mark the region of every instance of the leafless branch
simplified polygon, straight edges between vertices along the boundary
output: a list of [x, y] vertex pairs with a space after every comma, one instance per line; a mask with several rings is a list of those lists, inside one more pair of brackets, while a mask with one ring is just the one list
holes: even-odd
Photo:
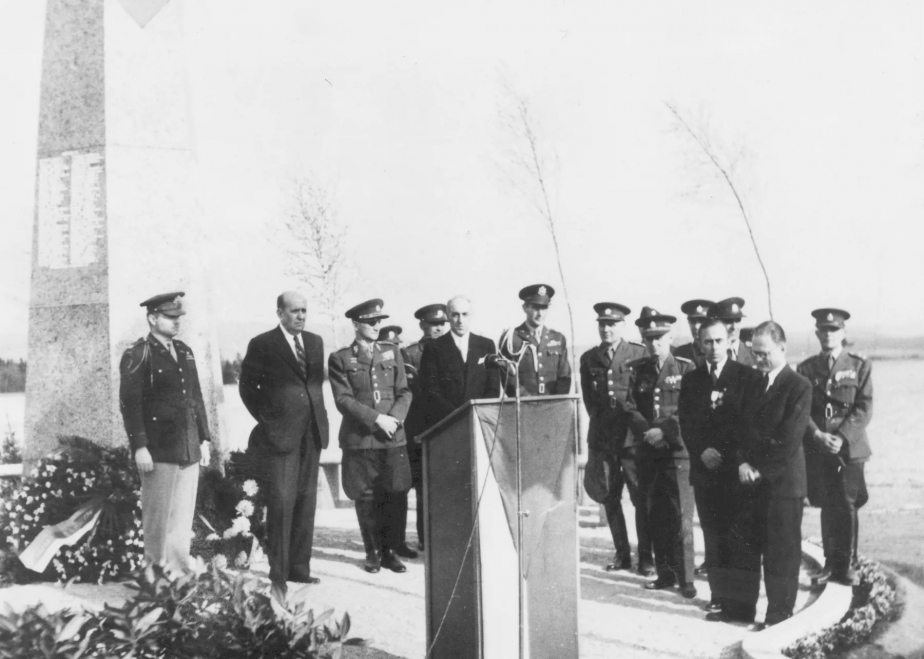
[[672, 104], [665, 102], [666, 107], [673, 115], [681, 131], [690, 137], [718, 172], [722, 180], [726, 183], [734, 198], [745, 224], [766, 284], [769, 311], [771, 319], [773, 318], [771, 288], [770, 280], [756, 241], [743, 197], [734, 175], [735, 165], [743, 156], [743, 152], [736, 153], [723, 164], [719, 149], [714, 145], [712, 136], [713, 132], [708, 125], [701, 126], [699, 130], [694, 130], [689, 121]]
[[342, 299], [352, 283], [352, 273], [346, 267], [347, 227], [339, 221], [334, 203], [329, 191], [309, 178], [302, 178], [294, 181], [286, 223], [288, 232], [286, 244], [287, 258], [287, 273], [305, 284], [311, 297], [328, 320], [333, 334], [334, 348], [339, 348], [337, 325]]
[[556, 260], [569, 319], [573, 371], [577, 373], [577, 358], [574, 341], [574, 320], [563, 267], [554, 214], [552, 208], [548, 186], [550, 173], [549, 159], [557, 160], [552, 149], [551, 156], [546, 155], [546, 144], [541, 140], [538, 124], [532, 113], [530, 100], [515, 89], [508, 79], [502, 78], [502, 98], [499, 114], [500, 126], [508, 141], [502, 168], [514, 190], [525, 196], [547, 226], [553, 242]]

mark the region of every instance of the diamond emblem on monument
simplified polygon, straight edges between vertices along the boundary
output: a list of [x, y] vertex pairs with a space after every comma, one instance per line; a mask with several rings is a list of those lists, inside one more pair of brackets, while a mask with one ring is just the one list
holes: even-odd
[[119, 0], [125, 10], [140, 27], [143, 29], [170, 0]]

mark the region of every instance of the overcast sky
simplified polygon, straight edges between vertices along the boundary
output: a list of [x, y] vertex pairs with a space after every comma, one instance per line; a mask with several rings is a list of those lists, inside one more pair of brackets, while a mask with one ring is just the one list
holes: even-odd
[[[497, 121], [504, 78], [528, 98], [549, 163], [548, 180], [579, 343], [595, 340], [593, 302], [609, 300], [676, 313], [686, 298], [743, 296], [751, 321], [767, 318], [766, 292], [759, 266], [733, 196], [693, 154], [690, 138], [676, 131], [665, 101], [676, 104], [703, 126], [705, 118], [723, 154], [743, 153], [737, 170], [773, 289], [774, 315], [787, 327], [812, 324], [808, 312], [819, 306], [845, 306], [859, 326], [890, 335], [921, 334], [924, 262], [919, 255], [924, 204], [924, 6], [920, 3], [583, 3], [417, 3], [197, 0], [184, 5], [202, 209], [212, 239], [202, 248], [210, 260], [218, 319], [274, 322], [274, 297], [292, 284], [281, 265], [279, 225], [293, 178], [310, 174], [335, 194], [341, 219], [349, 225], [353, 264], [361, 278], [343, 302], [343, 310], [369, 297], [383, 297], [396, 323], [412, 328], [415, 308], [465, 292], [476, 301], [475, 331], [493, 336], [522, 319], [516, 292], [530, 282], [561, 287], [550, 234], [539, 216], [505, 176], [502, 164], [510, 140]], [[0, 305], [0, 356], [25, 356], [38, 104], [44, 10], [43, 2], [0, 3], [0, 80], [4, 80], [4, 102], [0, 106]], [[559, 295], [548, 324], [565, 331], [568, 320]]]

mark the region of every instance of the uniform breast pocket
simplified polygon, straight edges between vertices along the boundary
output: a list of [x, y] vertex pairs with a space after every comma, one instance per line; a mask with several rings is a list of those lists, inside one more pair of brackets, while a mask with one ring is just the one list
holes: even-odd
[[380, 372], [379, 376], [382, 380], [382, 384], [390, 386], [394, 384], [397, 369], [395, 361], [388, 360], [382, 362], [380, 365]]
[[366, 381], [366, 371], [358, 368], [349, 368], [346, 373], [349, 383], [354, 390], [365, 385]]
[[857, 382], [846, 380], [839, 383], [835, 388], [833, 393], [834, 397], [843, 402], [852, 402], [855, 400], [857, 387]]

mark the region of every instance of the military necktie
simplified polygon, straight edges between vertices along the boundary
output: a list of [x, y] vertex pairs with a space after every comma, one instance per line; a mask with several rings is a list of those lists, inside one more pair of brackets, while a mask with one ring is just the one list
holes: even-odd
[[835, 361], [836, 361], [834, 355], [829, 353], [827, 358], [827, 362], [828, 372], [830, 373], [833, 369], [833, 368]]
[[607, 349], [606, 353], [608, 362], [612, 362], [615, 353], [615, 349], [611, 344]]
[[297, 359], [299, 363], [302, 373], [307, 378], [307, 362], [305, 353], [301, 345], [298, 335], [293, 336]]
[[175, 350], [173, 342], [172, 341], [168, 343], [168, 350], [173, 359], [178, 362], [177, 354]]

